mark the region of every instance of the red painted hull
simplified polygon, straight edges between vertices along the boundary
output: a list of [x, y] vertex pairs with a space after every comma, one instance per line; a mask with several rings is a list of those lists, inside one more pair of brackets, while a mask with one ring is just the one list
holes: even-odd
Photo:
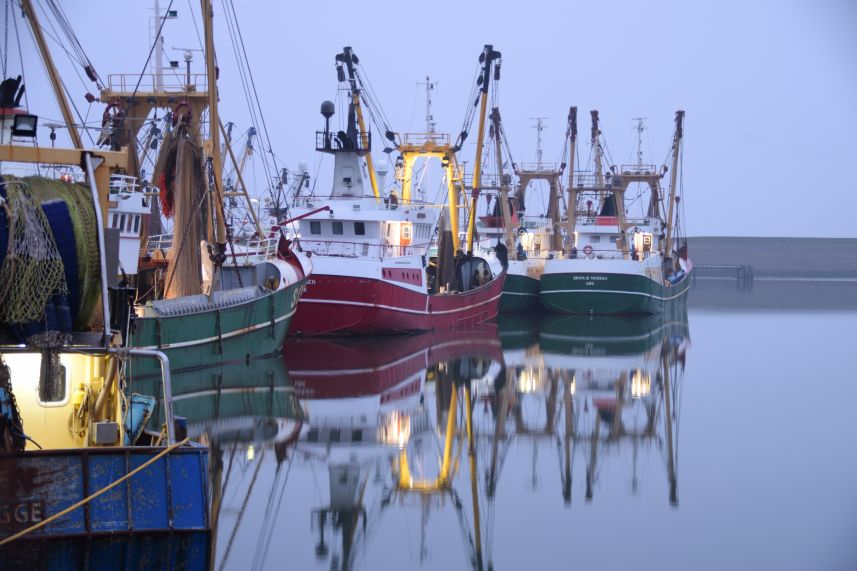
[[496, 316], [505, 276], [504, 272], [486, 285], [462, 294], [444, 295], [430, 295], [413, 291], [390, 282], [378, 279], [320, 274], [313, 274], [290, 325], [289, 334], [311, 336], [352, 333], [371, 334], [410, 331], [425, 331], [473, 326]]

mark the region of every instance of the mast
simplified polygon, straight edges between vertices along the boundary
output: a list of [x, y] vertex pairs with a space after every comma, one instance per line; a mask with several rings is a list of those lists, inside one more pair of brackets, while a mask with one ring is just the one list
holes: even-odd
[[577, 135], [577, 107], [573, 106], [569, 108], [568, 123], [569, 159], [568, 189], [567, 222], [567, 230], [569, 242], [572, 248], [576, 246], [575, 235], [577, 192], [574, 182], [575, 159]]
[[491, 68], [493, 62], [501, 57], [500, 52], [494, 50], [492, 45], [486, 44], [480, 58], [480, 62], [485, 62], [480, 79], [480, 109], [475, 161], [474, 168], [469, 219], [466, 237], [466, 250], [468, 254], [472, 254], [476, 215], [477, 201], [481, 185], [482, 163], [482, 155], [485, 131], [485, 121], [487, 109], [488, 89], [491, 77]]
[[642, 135], [645, 129], [646, 129], [645, 124], [646, 117], [638, 117], [632, 119], [636, 121], [637, 143], [637, 171], [642, 173], [643, 167], [642, 139]]
[[218, 114], [218, 93], [216, 79], [217, 72], [214, 49], [213, 30], [213, 12], [211, 0], [201, 0], [203, 25], [205, 38], [205, 52], [207, 71], [209, 119], [209, 135], [211, 139], [211, 151], [215, 190], [213, 210], [216, 221], [215, 228], [214, 240], [218, 246], [218, 255], [225, 251], [226, 235], [225, 221], [223, 209], [222, 166], [222, 158], [220, 154], [220, 122]]
[[599, 188], [599, 199], [601, 199], [603, 195], [602, 189], [604, 185], [603, 181], [602, 162], [602, 153], [599, 140], [600, 131], [599, 124], [599, 115], [597, 110], [590, 111], [592, 124], [591, 129], [591, 144], [595, 153], [595, 183], [597, 188]]
[[532, 126], [537, 132], [537, 171], [542, 169], [543, 156], [542, 139], [542, 133], [546, 128], [544, 124], [546, 117], [535, 117], [530, 119], [536, 121], [536, 125]]
[[511, 214], [509, 206], [508, 193], [508, 186], [504, 180], [501, 141], [501, 122], [499, 109], [495, 106], [492, 110], [491, 118], [494, 132], [496, 158], [500, 188], [500, 207], [506, 245], [509, 252], [513, 252], [515, 248], [515, 241], [511, 224]]
[[29, 23], [43, 60], [54, 92], [75, 149], [83, 149], [83, 143], [74, 121], [72, 113], [64, 92], [58, 73], [47, 45], [35, 10], [30, 0], [21, 0], [21, 5], [28, 18]]
[[360, 88], [358, 87], [354, 63], [358, 60], [354, 54], [351, 47], [347, 46], [343, 48], [343, 53], [336, 59], [344, 62], [348, 72], [348, 78], [351, 88], [352, 103], [355, 109], [357, 117], [361, 140], [361, 146], [367, 150], [365, 157], [369, 174], [370, 181], [374, 196], [377, 202], [381, 197], [371, 152], [369, 137], [366, 130], [360, 98]]
[[672, 255], [672, 238], [674, 218], [674, 210], [676, 195], [677, 173], [680, 154], [680, 149], [683, 132], [683, 119], [685, 112], [682, 110], [677, 110], [675, 116], [675, 121], [676, 125], [673, 146], [672, 168], [670, 180], [670, 188], [667, 219], [666, 222], [666, 237], [663, 255], [666, 260], [671, 259]]
[[435, 133], [435, 124], [433, 115], [431, 113], [431, 107], [432, 103], [431, 98], [431, 93], [437, 84], [437, 82], [432, 82], [429, 76], [426, 76], [426, 81], [418, 83], [418, 85], [424, 85], [426, 93], [426, 114], [425, 118], [426, 124], [426, 133]]

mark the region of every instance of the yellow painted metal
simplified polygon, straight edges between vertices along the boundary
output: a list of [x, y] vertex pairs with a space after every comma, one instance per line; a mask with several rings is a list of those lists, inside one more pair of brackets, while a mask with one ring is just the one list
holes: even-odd
[[201, 0], [202, 13], [205, 41], [205, 50], [208, 84], [208, 101], [210, 128], [209, 133], [211, 138], [212, 150], [211, 154], [216, 198], [213, 202], [213, 210], [216, 223], [214, 240], [221, 245], [226, 243], [226, 235], [225, 218], [223, 210], [222, 165], [222, 158], [220, 154], [220, 135], [218, 109], [218, 92], [216, 84], [216, 62], [214, 49], [213, 28], [213, 9], [210, 0]]
[[464, 400], [466, 429], [468, 440], [468, 451], [470, 474], [471, 493], [473, 512], [474, 538], [477, 560], [480, 564], [481, 569], [482, 552], [481, 539], [481, 525], [479, 505], [478, 501], [477, 472], [477, 462], [475, 446], [475, 439], [473, 431], [472, 420], [471, 391], [469, 383], [464, 385]]
[[677, 505], [677, 490], [673, 440], [673, 425], [671, 396], [670, 365], [669, 351], [666, 349], [662, 349], [662, 362], [664, 385], [663, 391], [664, 397], [664, 417], [668, 456], [668, 477], [670, 485], [669, 499], [672, 505]]
[[413, 166], [418, 157], [417, 155], [409, 154], [407, 156], [403, 156], [402, 195], [402, 202], [405, 206], [411, 201], [413, 181], [412, 179], [413, 175]]
[[[472, 186], [473, 190], [470, 202], [470, 210], [466, 238], [466, 250], [468, 254], [472, 254], [478, 194], [481, 186], [482, 162], [482, 152], [484, 143], [485, 127], [485, 120], [486, 116], [488, 95], [487, 90], [484, 90], [481, 95], [479, 120], [474, 171]], [[490, 66], [490, 61], [485, 63]]]
[[[89, 437], [89, 420], [101, 420], [119, 423], [119, 438], [124, 438], [120, 390], [115, 382], [106, 385], [107, 394], [102, 399], [103, 410], [96, 414], [96, 397], [105, 387], [105, 380], [108, 375], [108, 357], [68, 353], [60, 353], [60, 363], [65, 369], [65, 398], [51, 402], [41, 401], [38, 385], [40, 376], [42, 353], [5, 353], [3, 357], [9, 366], [16, 392], [17, 401], [27, 434], [44, 449], [75, 448], [93, 446]], [[27, 450], [36, 449], [35, 445], [28, 441]]]
[[458, 230], [459, 226], [459, 202], [462, 174], [454, 155], [449, 160], [449, 164], [446, 169], [447, 182], [448, 186], [448, 207], [451, 233], [453, 244], [453, 251], [458, 252], [461, 248]]
[[[427, 159], [431, 158], [440, 159], [445, 166], [448, 194], [448, 205], [450, 226], [452, 230], [453, 248], [456, 253], [460, 248], [460, 242], [458, 234], [459, 222], [459, 196], [462, 186], [463, 174], [457, 161], [455, 151], [448, 141], [448, 135], [435, 133], [427, 134], [405, 134], [405, 142], [399, 148], [403, 163], [399, 180], [402, 186], [402, 204], [408, 204], [412, 200], [413, 188], [413, 168], [416, 161], [420, 158]], [[408, 143], [410, 137], [418, 138], [424, 142], [418, 144]]]
[[403, 490], [423, 492], [431, 492], [441, 490], [448, 487], [455, 470], [452, 466], [452, 451], [457, 422], [458, 394], [454, 387], [451, 394], [447, 421], [447, 425], [440, 473], [434, 481], [428, 480], [422, 480], [414, 481], [409, 465], [406, 447], [402, 448], [399, 457], [399, 469], [398, 488]]
[[90, 152], [93, 158], [103, 160], [97, 168], [105, 167], [111, 169], [126, 169], [127, 155], [124, 151], [108, 151], [96, 150], [91, 152], [78, 149], [72, 149], [37, 147], [28, 147], [9, 144], [0, 144], [0, 161], [32, 163], [45, 163], [78, 166], [82, 165], [84, 152]]
[[125, 170], [127, 166], [127, 150], [115, 151], [87, 151], [79, 149], [71, 149], [36, 147], [28, 147], [9, 144], [0, 144], [0, 162], [42, 163], [75, 166], [81, 166], [84, 161], [84, 153], [90, 153], [94, 159], [95, 171], [95, 182], [99, 195], [99, 203], [102, 213], [103, 220], [107, 220], [109, 193], [109, 183], [110, 175], [118, 170]]
[[30, 0], [22, 0], [21, 5], [27, 16], [34, 37], [38, 46], [56, 98], [74, 146], [77, 149], [83, 149], [83, 143], [74, 121], [71, 109], [66, 99], [60, 78], [47, 45], [35, 10]]
[[576, 208], [577, 200], [577, 190], [574, 184], [574, 176], [577, 132], [577, 107], [571, 107], [569, 111], [569, 136], [568, 185], [568, 200], [566, 212], [567, 216], [567, 232], [569, 243], [569, 250], [576, 246], [575, 241]]
[[[362, 109], [360, 102], [359, 92], [355, 92], [352, 99], [356, 112], [361, 139], [361, 147], [365, 149], [370, 149], [369, 135], [366, 129]], [[376, 201], [380, 201], [381, 195], [381, 191], [378, 186], [377, 178], [372, 157], [371, 150], [367, 150], [365, 157], [369, 173], [370, 181]]]

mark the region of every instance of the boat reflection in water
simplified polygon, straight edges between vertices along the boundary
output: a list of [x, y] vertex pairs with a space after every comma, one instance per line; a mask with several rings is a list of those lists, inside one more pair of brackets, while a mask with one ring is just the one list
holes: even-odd
[[[297, 338], [288, 340], [283, 351], [297, 403], [283, 413], [293, 423], [278, 431], [247, 430], [242, 439], [227, 440], [223, 435], [243, 432], [222, 430], [219, 444], [212, 441], [217, 532], [214, 569], [271, 569], [287, 559], [294, 568], [332, 570], [398, 568], [493, 568], [495, 545], [498, 557], [510, 558], [508, 536], [528, 510], [557, 528], [580, 515], [570, 508], [577, 497], [595, 503], [598, 494], [619, 492], [610, 476], [627, 466], [631, 492], [649, 487], [643, 476], [638, 483], [634, 465], [664, 456], [665, 504], [677, 503], [676, 428], [688, 332], [686, 316], [627, 320], [618, 318], [530, 317], [515, 315], [476, 331], [448, 331], [399, 337]], [[265, 398], [253, 402], [255, 418], [280, 418]]]
[[[301, 431], [304, 417], [281, 355], [254, 360], [249, 366], [242, 363], [174, 375], [175, 386], [179, 387], [173, 398], [175, 415], [185, 419], [188, 435], [209, 445], [210, 457], [212, 544], [210, 556], [211, 569], [245, 568], [245, 553], [236, 554], [235, 540], [242, 526], [250, 525], [254, 530], [261, 524], [265, 532], [258, 536], [259, 548], [272, 541], [273, 522], [279, 513], [287, 472], [287, 449], [295, 443]], [[262, 487], [259, 477], [263, 467], [268, 465], [273, 472], [273, 479]], [[245, 509], [250, 501], [255, 499], [269, 506], [263, 513]], [[161, 419], [153, 417], [149, 426], [161, 426]], [[136, 390], [146, 390], [145, 381], [137, 381]]]
[[[501, 443], [511, 438], [532, 439], [533, 467], [539, 439], [556, 443], [560, 461], [562, 496], [565, 503], [571, 503], [574, 459], [578, 456], [584, 463], [584, 499], [591, 502], [601, 466], [609, 462], [622, 466], [628, 464], [620, 457], [631, 456], [630, 486], [634, 494], [639, 489], [637, 466], [640, 452], [664, 454], [669, 503], [677, 505], [676, 448], [681, 386], [689, 340], [686, 311], [674, 314], [639, 318], [564, 316], [547, 317], [538, 324], [537, 341], [523, 334], [532, 331], [515, 323], [503, 323], [504, 357], [508, 372], [505, 385], [492, 396], [497, 412], [494, 417], [494, 440], [487, 480], [488, 491], [494, 491], [499, 473]], [[531, 481], [534, 489], [539, 476], [534, 469]]]
[[[308, 416], [308, 427], [295, 450], [305, 467], [313, 470], [321, 463], [327, 468], [329, 487], [322, 504], [312, 509], [311, 527], [315, 537], [315, 556], [321, 561], [329, 559], [329, 569], [351, 569], [387, 513], [402, 507], [419, 506], [422, 533], [419, 558], [423, 561], [428, 553], [426, 529], [430, 510], [454, 507], [471, 548], [470, 561], [481, 561], [479, 526], [464, 522], [479, 522], [478, 503], [461, 500], [461, 492], [475, 498], [476, 464], [470, 418], [471, 381], [485, 379], [502, 371], [502, 350], [495, 326], [489, 325], [475, 331], [449, 331], [401, 337], [358, 339], [289, 339], [284, 349], [291, 375]], [[459, 491], [454, 483], [463, 450], [469, 456], [471, 486]], [[388, 536], [376, 539], [386, 544]]]

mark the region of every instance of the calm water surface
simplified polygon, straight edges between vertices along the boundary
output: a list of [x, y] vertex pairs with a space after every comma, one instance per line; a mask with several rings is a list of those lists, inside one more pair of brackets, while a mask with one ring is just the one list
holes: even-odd
[[[223, 371], [199, 382], [219, 383], [219, 389], [178, 399], [177, 407], [212, 444], [216, 528], [215, 569], [557, 569], [578, 566], [590, 569], [857, 569], [857, 450], [854, 411], [857, 396], [857, 310], [730, 307], [721, 302], [707, 304], [697, 295], [687, 313], [666, 319], [634, 320], [511, 317], [478, 331], [378, 339], [289, 341], [284, 356], [253, 370], [254, 391], [228, 391], [229, 382], [245, 382], [242, 371]], [[467, 398], [471, 400], [472, 439], [467, 435]], [[449, 455], [447, 478], [442, 477], [445, 451]]]

